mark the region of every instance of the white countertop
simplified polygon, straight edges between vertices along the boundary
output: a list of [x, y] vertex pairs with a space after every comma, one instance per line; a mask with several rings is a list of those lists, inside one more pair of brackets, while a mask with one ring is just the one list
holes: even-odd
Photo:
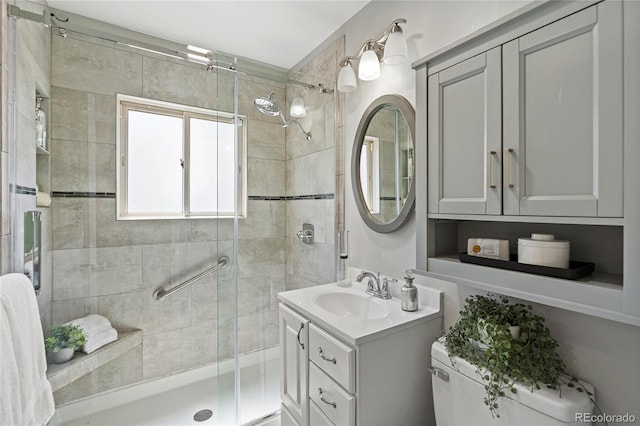
[[[402, 328], [411, 327], [434, 318], [442, 317], [442, 292], [422, 286], [417, 286], [420, 294], [420, 302], [419, 309], [414, 312], [406, 312], [401, 309], [400, 299], [394, 297], [388, 301], [365, 294], [366, 284], [355, 281], [342, 281], [340, 282], [287, 291], [279, 293], [278, 297], [280, 301], [309, 319], [313, 323], [318, 325], [347, 342], [354, 345], [377, 339]], [[381, 318], [367, 319], [360, 319], [327, 311], [316, 303], [317, 297], [324, 293], [348, 293], [360, 295], [372, 299], [374, 303], [381, 303], [385, 305], [388, 311], [387, 315]], [[393, 290], [392, 294], [398, 292]]]

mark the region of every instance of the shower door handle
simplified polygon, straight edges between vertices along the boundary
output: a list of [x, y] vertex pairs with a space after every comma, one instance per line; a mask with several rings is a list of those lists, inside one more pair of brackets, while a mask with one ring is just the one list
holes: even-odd
[[298, 342], [304, 351], [305, 347], [304, 345], [301, 341], [300, 338], [300, 334], [302, 331], [304, 327], [304, 323], [301, 323], [300, 326], [299, 330], [297, 334], [297, 338]]

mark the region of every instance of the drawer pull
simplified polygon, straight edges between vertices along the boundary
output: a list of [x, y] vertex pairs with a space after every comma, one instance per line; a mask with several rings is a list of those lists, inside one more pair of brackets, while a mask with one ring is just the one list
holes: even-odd
[[321, 347], [318, 347], [318, 351], [320, 358], [324, 360], [325, 361], [330, 362], [334, 364], [338, 363], [337, 362], [336, 358], [329, 358], [325, 356]]
[[333, 407], [333, 408], [337, 408], [337, 406], [336, 402], [332, 401], [329, 401], [324, 398], [323, 393], [324, 393], [321, 387], [319, 387], [318, 390], [320, 396], [320, 400], [324, 403]]
[[300, 334], [304, 327], [304, 323], [301, 323], [300, 326], [300, 328], [297, 334], [297, 338], [298, 342], [304, 351], [305, 348], [304, 345], [301, 341], [300, 338]]

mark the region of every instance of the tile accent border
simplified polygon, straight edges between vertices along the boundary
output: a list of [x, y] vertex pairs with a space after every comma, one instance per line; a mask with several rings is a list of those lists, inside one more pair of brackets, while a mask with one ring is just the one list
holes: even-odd
[[306, 200], [334, 199], [335, 195], [336, 194], [331, 193], [327, 194], [316, 194], [308, 195], [286, 196], [248, 196], [249, 200], [274, 201]]
[[19, 194], [34, 195], [35, 197], [37, 190], [34, 188], [18, 185], [15, 185], [11, 184], [10, 187], [10, 191]]
[[67, 192], [61, 191], [53, 191], [51, 194], [52, 197], [61, 198], [116, 198], [116, 194], [108, 192], [81, 192], [71, 191]]
[[[308, 195], [286, 196], [248, 196], [248, 200], [273, 201], [309, 200], [334, 199], [335, 194], [332, 193], [328, 194], [316, 194]], [[116, 194], [109, 192], [89, 192], [67, 191], [53, 191], [51, 194], [52, 197], [61, 198], [116, 198]], [[18, 186], [18, 194], [21, 187], [26, 189], [24, 190], [31, 190], [34, 192], [23, 192], [36, 195], [35, 189]]]

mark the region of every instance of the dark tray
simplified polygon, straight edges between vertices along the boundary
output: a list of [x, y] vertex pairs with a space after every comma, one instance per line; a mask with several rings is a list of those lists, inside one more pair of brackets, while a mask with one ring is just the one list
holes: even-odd
[[512, 254], [509, 261], [498, 260], [469, 255], [465, 253], [460, 253], [459, 258], [461, 262], [493, 267], [503, 269], [529, 273], [571, 280], [576, 280], [590, 274], [595, 270], [595, 263], [574, 261], [570, 261], [568, 269], [542, 266], [518, 263], [516, 254]]

